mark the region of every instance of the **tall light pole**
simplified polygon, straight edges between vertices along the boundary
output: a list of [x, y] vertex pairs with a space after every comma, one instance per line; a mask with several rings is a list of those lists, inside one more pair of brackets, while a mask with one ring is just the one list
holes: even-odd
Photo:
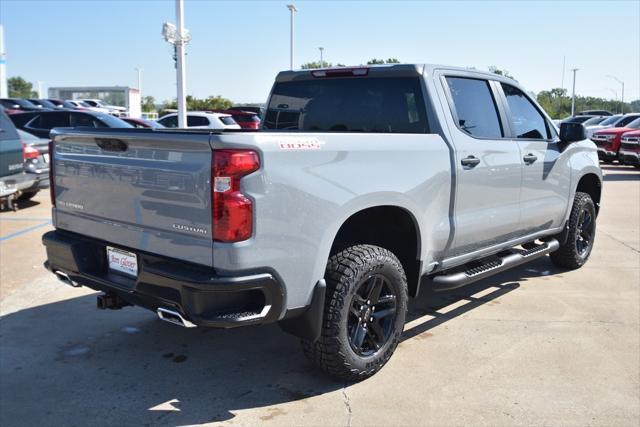
[[186, 89], [184, 47], [185, 43], [184, 38], [184, 27], [183, 0], [176, 0], [176, 14], [178, 37], [176, 46], [177, 50], [176, 54], [177, 58], [177, 93], [178, 115], [178, 126], [181, 128], [187, 128], [186, 111], [186, 98], [185, 93]]
[[137, 72], [137, 86], [139, 93], [139, 94], [142, 99], [141, 81], [142, 83], [142, 73], [143, 69], [139, 68], [136, 67], [135, 69]]
[[575, 110], [575, 90], [576, 72], [580, 69], [575, 68], [571, 70], [573, 73], [573, 82], [572, 97], [571, 116], [574, 116]]
[[0, 25], [0, 97], [5, 98], [9, 96], [8, 91], [7, 81], [6, 66], [6, 53], [4, 49], [4, 34], [3, 27], [4, 26]]
[[622, 88], [621, 95], [621, 113], [624, 114], [624, 82], [617, 78], [617, 77], [610, 75], [605, 76], [613, 79], [619, 83], [620, 83]]
[[[615, 89], [607, 88], [607, 90], [608, 90], [614, 94], [614, 102], [617, 103], [618, 101], [617, 91], [613, 90]], [[617, 113], [617, 108], [616, 111]]]
[[323, 47], [319, 47], [320, 55], [320, 67], [323, 68], [324, 68], [323, 55], [324, 48]]
[[191, 39], [189, 32], [184, 27], [183, 0], [176, 0], [176, 12], [177, 26], [167, 22], [164, 23], [162, 33], [166, 41], [173, 45], [175, 49], [175, 54], [177, 83], [178, 125], [181, 129], [187, 127], [186, 114], [186, 81], [184, 52], [185, 46]]
[[290, 69], [293, 70], [294, 66], [294, 15], [297, 11], [296, 5], [290, 4], [286, 6], [290, 12]]

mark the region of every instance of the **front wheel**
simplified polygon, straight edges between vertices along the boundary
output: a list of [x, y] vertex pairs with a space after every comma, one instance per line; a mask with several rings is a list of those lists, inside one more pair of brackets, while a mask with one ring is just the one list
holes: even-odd
[[334, 255], [329, 259], [326, 270], [327, 290], [321, 336], [316, 342], [303, 341], [304, 354], [313, 364], [331, 375], [348, 380], [362, 380], [374, 374], [386, 364], [397, 346], [404, 326], [407, 306], [407, 281], [402, 265], [393, 253], [383, 248], [371, 245], [356, 245], [348, 248]]
[[576, 192], [568, 226], [569, 227], [567, 240], [558, 250], [550, 254], [551, 261], [557, 266], [570, 269], [576, 269], [585, 264], [592, 250], [594, 242], [596, 229], [596, 215], [594, 202], [588, 194], [580, 192]]

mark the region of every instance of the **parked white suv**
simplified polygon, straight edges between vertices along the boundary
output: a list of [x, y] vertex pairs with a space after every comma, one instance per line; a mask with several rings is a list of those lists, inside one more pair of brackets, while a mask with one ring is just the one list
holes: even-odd
[[[192, 128], [230, 129], [240, 129], [240, 127], [230, 114], [206, 112], [187, 112], [187, 127]], [[157, 122], [168, 128], [178, 128], [178, 118], [177, 113], [170, 113], [157, 120]]]

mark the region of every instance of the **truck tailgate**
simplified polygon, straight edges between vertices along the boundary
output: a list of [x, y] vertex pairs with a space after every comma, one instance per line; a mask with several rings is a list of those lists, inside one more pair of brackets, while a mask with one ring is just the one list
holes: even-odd
[[181, 132], [122, 129], [74, 130], [57, 129], [52, 132], [55, 143], [55, 153], [51, 153], [51, 161], [54, 167], [54, 180], [51, 184], [55, 192], [54, 222], [57, 228], [100, 239], [113, 245], [212, 266], [213, 262], [211, 215], [211, 167], [212, 151], [209, 142], [210, 134], [205, 132]]

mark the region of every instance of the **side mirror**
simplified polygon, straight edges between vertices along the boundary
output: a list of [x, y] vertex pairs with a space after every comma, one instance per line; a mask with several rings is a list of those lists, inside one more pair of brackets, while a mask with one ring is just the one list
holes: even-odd
[[562, 142], [567, 143], [571, 143], [584, 140], [586, 139], [586, 134], [584, 126], [580, 123], [561, 123], [560, 128], [560, 133], [559, 137]]

